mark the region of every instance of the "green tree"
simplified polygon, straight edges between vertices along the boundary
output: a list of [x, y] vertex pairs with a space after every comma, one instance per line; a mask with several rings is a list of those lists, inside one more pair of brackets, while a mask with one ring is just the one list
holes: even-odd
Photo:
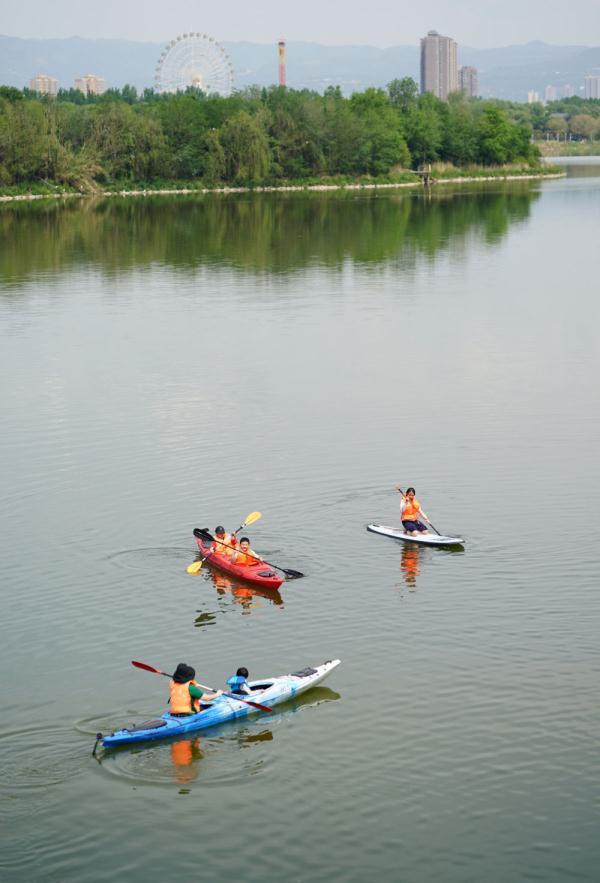
[[225, 158], [226, 177], [228, 181], [239, 184], [262, 182], [268, 174], [270, 166], [270, 156], [268, 139], [264, 129], [258, 120], [245, 111], [240, 111], [226, 121], [221, 132], [221, 142], [224, 150]]
[[8, 86], [0, 85], [0, 99], [4, 99], [12, 102], [19, 101], [23, 100], [24, 96], [21, 91], [13, 87]]
[[149, 113], [139, 112], [129, 105], [122, 102], [112, 102], [96, 105], [93, 109], [89, 139], [90, 145], [101, 160], [108, 175], [115, 179], [147, 180], [167, 174], [172, 170], [165, 137], [158, 119]]
[[486, 106], [483, 111], [478, 122], [477, 130], [478, 158], [484, 164], [507, 164], [512, 158], [512, 149], [513, 135], [509, 121], [505, 112], [498, 107]]
[[569, 129], [572, 134], [584, 138], [592, 140], [597, 136], [600, 130], [600, 120], [588, 114], [578, 114], [571, 117], [569, 124]]
[[49, 130], [47, 117], [42, 103], [36, 100], [18, 101], [14, 102], [0, 99], [0, 166], [3, 184], [10, 184], [47, 177], [50, 172], [52, 139]]
[[357, 158], [360, 162], [360, 171], [375, 175], [387, 174], [394, 165], [406, 167], [410, 164], [410, 155], [405, 141], [401, 117], [397, 110], [392, 106], [386, 93], [379, 89], [368, 89], [362, 93], [356, 93], [351, 97], [350, 107], [363, 123], [363, 137]]
[[226, 170], [226, 161], [225, 152], [218, 133], [217, 129], [212, 129], [205, 133], [202, 140], [202, 177], [207, 185], [215, 185], [224, 179]]
[[407, 144], [415, 167], [440, 159], [443, 141], [443, 134], [439, 115], [434, 105], [427, 103], [413, 108], [406, 116], [405, 126]]
[[418, 94], [418, 87], [416, 82], [411, 77], [405, 77], [401, 79], [395, 79], [388, 84], [387, 88], [390, 102], [404, 113], [409, 111], [416, 105]]
[[561, 135], [566, 135], [568, 129], [568, 125], [566, 121], [562, 116], [556, 115], [551, 115], [546, 124], [546, 131], [552, 134], [558, 141]]
[[444, 118], [441, 154], [447, 160], [457, 165], [463, 165], [475, 162], [477, 158], [477, 141], [474, 122], [475, 112], [472, 104], [461, 91], [450, 94]]

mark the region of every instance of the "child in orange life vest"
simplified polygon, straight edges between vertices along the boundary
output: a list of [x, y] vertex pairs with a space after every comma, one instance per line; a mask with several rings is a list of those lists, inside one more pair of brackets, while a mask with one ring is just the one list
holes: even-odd
[[170, 683], [170, 714], [179, 717], [197, 713], [201, 711], [200, 701], [211, 701], [222, 695], [222, 690], [212, 693], [203, 691], [195, 680], [195, 672], [194, 668], [184, 663], [179, 663]]
[[233, 562], [239, 565], [252, 566], [257, 565], [263, 561], [250, 547], [250, 542], [248, 537], [241, 537], [239, 545], [239, 551], [235, 552], [233, 556]]
[[228, 547], [236, 544], [237, 540], [236, 539], [235, 534], [231, 535], [225, 532], [224, 526], [217, 526], [215, 529], [214, 553], [228, 557], [234, 554], [234, 550]]
[[416, 535], [420, 533], [429, 534], [426, 526], [418, 519], [421, 515], [429, 524], [429, 520], [415, 497], [415, 489], [411, 486], [407, 490], [405, 495], [399, 486], [395, 487], [400, 492], [402, 497], [400, 509], [400, 515], [402, 524], [406, 533], [412, 535]]

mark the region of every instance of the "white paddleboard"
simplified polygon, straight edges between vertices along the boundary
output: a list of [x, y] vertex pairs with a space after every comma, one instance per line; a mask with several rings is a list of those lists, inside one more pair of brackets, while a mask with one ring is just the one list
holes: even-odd
[[433, 533], [412, 535], [405, 532], [403, 528], [398, 528], [377, 524], [367, 524], [367, 530], [392, 538], [425, 545], [434, 546], [450, 546], [463, 545], [464, 541], [462, 538], [439, 535]]

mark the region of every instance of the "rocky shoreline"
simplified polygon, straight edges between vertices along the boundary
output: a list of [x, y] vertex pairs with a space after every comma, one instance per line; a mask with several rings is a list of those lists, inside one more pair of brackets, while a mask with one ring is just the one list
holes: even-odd
[[[413, 182], [383, 182], [343, 184], [315, 184], [247, 187], [185, 188], [167, 188], [125, 189], [114, 191], [99, 190], [93, 193], [62, 192], [43, 194], [32, 194], [0, 195], [0, 202], [27, 202], [36, 200], [80, 198], [80, 199], [118, 197], [140, 197], [166, 195], [221, 194], [294, 192], [316, 192], [421, 188], [425, 185], [420, 181]], [[464, 176], [444, 178], [434, 178], [431, 182], [433, 186], [449, 184], [479, 183], [484, 182], [530, 180], [565, 177], [566, 172], [540, 173], [518, 175], [514, 174], [481, 176]]]

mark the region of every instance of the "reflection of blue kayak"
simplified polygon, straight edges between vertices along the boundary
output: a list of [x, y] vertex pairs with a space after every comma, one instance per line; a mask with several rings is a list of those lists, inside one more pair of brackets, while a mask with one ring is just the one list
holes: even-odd
[[[164, 738], [206, 728], [236, 718], [246, 717], [248, 714], [259, 713], [254, 707], [224, 694], [199, 713], [182, 717], [173, 716], [167, 711], [160, 718], [127, 728], [123, 728], [107, 736], [102, 737], [102, 744], [105, 748], [153, 739]], [[312, 668], [308, 667], [300, 671], [288, 675], [247, 682], [252, 691], [248, 698], [269, 706], [274, 706], [302, 693], [322, 682], [334, 668], [340, 664], [340, 660], [336, 659]]]
[[389, 526], [374, 524], [367, 524], [367, 530], [373, 532], [392, 538], [424, 545], [437, 546], [455, 546], [464, 544], [464, 539], [457, 537], [453, 537], [435, 534], [430, 533], [424, 536], [407, 534], [403, 528], [396, 528]]

